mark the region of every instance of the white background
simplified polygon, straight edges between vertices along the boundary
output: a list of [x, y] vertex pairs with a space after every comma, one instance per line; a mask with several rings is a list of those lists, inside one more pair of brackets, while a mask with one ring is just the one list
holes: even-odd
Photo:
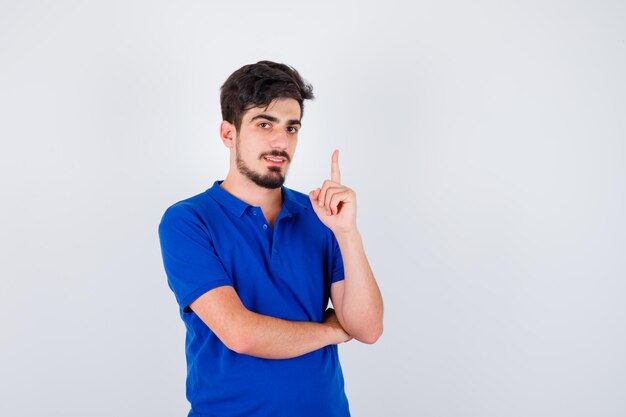
[[329, 176], [331, 150], [340, 148], [343, 182], [358, 191], [360, 230], [385, 299], [385, 334], [373, 347], [352, 342], [339, 348], [353, 416], [626, 416], [626, 221], [626, 4], [622, 1], [430, 1], [426, 2], [316, 1], [0, 1], [0, 181], [1, 191], [0, 366], [1, 416], [185, 416], [188, 408], [185, 398], [184, 328], [162, 266], [157, 230], [161, 215], [170, 204], [205, 190], [227, 173], [228, 153], [219, 140], [219, 87], [231, 72], [245, 64], [268, 59], [293, 65], [314, 87], [317, 98], [306, 106], [297, 154], [286, 185], [307, 193]]

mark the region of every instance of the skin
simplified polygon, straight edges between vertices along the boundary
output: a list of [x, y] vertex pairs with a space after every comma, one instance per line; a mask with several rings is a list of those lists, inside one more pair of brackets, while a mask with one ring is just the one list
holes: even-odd
[[[344, 262], [345, 280], [331, 285], [331, 300], [335, 309], [327, 310], [323, 323], [288, 321], [251, 312], [244, 306], [233, 288], [228, 286], [218, 287], [206, 293], [190, 304], [191, 309], [205, 322], [225, 345], [236, 352], [269, 359], [284, 359], [299, 356], [328, 345], [346, 342], [354, 338], [366, 343], [374, 343], [382, 333], [382, 298], [364, 251], [362, 241], [356, 225], [356, 196], [353, 190], [341, 184], [338, 161], [338, 151], [334, 151], [331, 164], [331, 178], [309, 194], [315, 212], [323, 223], [331, 229], [337, 238]], [[239, 199], [260, 208], [272, 228], [282, 207], [281, 185], [286, 175], [296, 150], [301, 114], [299, 103], [292, 99], [276, 99], [266, 108], [255, 107], [245, 112], [239, 131], [228, 120], [220, 124], [220, 136], [225, 146], [230, 149], [230, 170], [221, 187]], [[279, 156], [280, 162], [268, 161], [265, 156]]]
[[[255, 107], [247, 111], [243, 116], [241, 126], [238, 132], [234, 125], [227, 121], [222, 122], [220, 128], [220, 136], [225, 146], [230, 149], [230, 167], [229, 172], [222, 184], [222, 188], [243, 201], [261, 208], [266, 218], [272, 227], [280, 211], [282, 204], [282, 197], [280, 187], [271, 189], [257, 185], [238, 169], [238, 160], [243, 162], [250, 170], [262, 175], [276, 176], [280, 175], [285, 177], [295, 153], [300, 125], [301, 112], [298, 102], [292, 99], [280, 99], [272, 102], [267, 109]], [[267, 161], [262, 157], [272, 153], [279, 153], [287, 155], [287, 159], [279, 167]], [[262, 116], [268, 116], [276, 120], [272, 121]]]
[[313, 208], [320, 220], [333, 231], [341, 251], [344, 264], [345, 280], [334, 283], [331, 287], [331, 299], [340, 323], [345, 330], [356, 339], [365, 343], [373, 343], [381, 336], [383, 329], [383, 303], [381, 294], [366, 256], [361, 237], [356, 224], [356, 193], [351, 189], [341, 184], [341, 177], [338, 159], [340, 151], [334, 150], [331, 159], [331, 178], [324, 181], [321, 187], [314, 190], [309, 193]]

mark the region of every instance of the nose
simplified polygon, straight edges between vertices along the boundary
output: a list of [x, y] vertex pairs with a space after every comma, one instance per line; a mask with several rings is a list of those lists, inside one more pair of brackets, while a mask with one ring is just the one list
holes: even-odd
[[283, 151], [287, 149], [288, 145], [288, 139], [287, 132], [283, 130], [278, 130], [273, 136], [270, 144], [273, 148], [278, 149]]

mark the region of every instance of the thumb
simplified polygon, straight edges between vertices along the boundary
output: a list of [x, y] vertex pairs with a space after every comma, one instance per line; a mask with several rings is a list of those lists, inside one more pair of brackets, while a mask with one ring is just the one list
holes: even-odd
[[318, 198], [321, 191], [321, 189], [317, 188], [319, 189], [314, 190], [309, 193], [309, 197], [311, 202], [312, 207], [315, 213], [320, 217], [324, 210], [324, 208], [318, 206]]
[[316, 188], [316, 189], [310, 192], [309, 195], [309, 196], [312, 201], [316, 201], [318, 198], [319, 194], [321, 190], [320, 188]]

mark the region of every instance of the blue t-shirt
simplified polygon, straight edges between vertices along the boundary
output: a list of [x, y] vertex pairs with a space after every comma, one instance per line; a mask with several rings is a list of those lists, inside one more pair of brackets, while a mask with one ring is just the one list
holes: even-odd
[[170, 287], [175, 295], [186, 330], [187, 397], [191, 404], [190, 417], [217, 416], [221, 417], [250, 416], [346, 417], [350, 414], [336, 345], [331, 345], [295, 358], [272, 360], [237, 353], [227, 348], [210, 329], [188, 306], [201, 295], [214, 288], [226, 285], [233, 286], [243, 304], [253, 312], [292, 321], [322, 322], [329, 298], [331, 284], [344, 278], [343, 263], [337, 242], [332, 231], [322, 224], [313, 210], [308, 196], [282, 186], [283, 205], [274, 227], [270, 227], [260, 208], [245, 203], [221, 188], [221, 181], [216, 181], [213, 186], [202, 193], [176, 203], [167, 209], [159, 225], [159, 234], [164, 265]]

